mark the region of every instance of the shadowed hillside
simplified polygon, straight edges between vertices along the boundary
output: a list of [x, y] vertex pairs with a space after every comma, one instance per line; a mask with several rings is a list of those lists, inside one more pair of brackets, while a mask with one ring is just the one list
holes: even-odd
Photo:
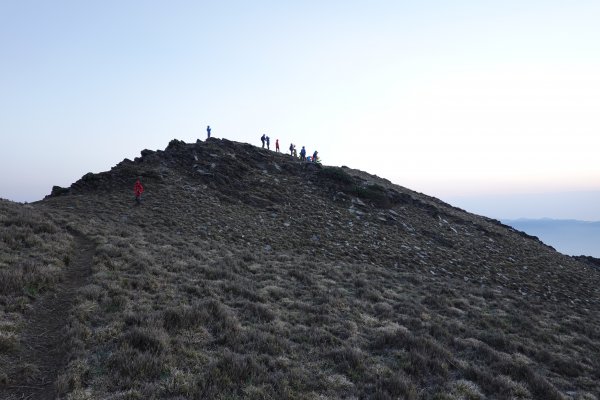
[[[493, 220], [471, 214], [361, 171], [310, 164], [246, 144], [214, 139], [190, 145], [173, 139], [164, 151], [142, 151], [142, 157], [124, 161], [105, 173], [88, 174], [69, 188], [54, 188], [52, 196], [30, 206], [2, 202], [0, 226], [2, 230], [0, 276], [17, 276], [0, 289], [0, 398], [53, 398], [55, 392], [68, 399], [233, 399], [362, 399], [597, 399], [600, 392], [600, 270], [562, 255], [535, 239]], [[36, 326], [43, 323], [36, 308], [49, 298], [58, 298], [72, 289], [72, 303], [46, 315], [62, 323], [65, 347], [57, 356], [57, 376], [51, 377], [33, 358], [36, 346], [53, 346], [36, 341]], [[138, 176], [146, 188], [141, 206], [134, 205], [132, 187]], [[39, 273], [50, 276], [49, 283], [29, 292]], [[22, 273], [30, 262], [37, 266], [32, 274]], [[32, 358], [23, 366], [23, 353]]]

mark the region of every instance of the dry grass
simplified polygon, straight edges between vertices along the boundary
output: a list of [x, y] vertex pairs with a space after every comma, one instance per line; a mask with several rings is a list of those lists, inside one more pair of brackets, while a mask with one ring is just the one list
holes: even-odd
[[[352, 397], [391, 398], [482, 398], [488, 396], [503, 398], [562, 398], [558, 385], [579, 380], [584, 393], [594, 393], [593, 374], [598, 362], [586, 355], [597, 342], [592, 336], [567, 351], [559, 339], [561, 326], [523, 307], [519, 298], [472, 289], [464, 279], [446, 277], [442, 279], [405, 270], [324, 260], [314, 264], [309, 257], [258, 252], [248, 258], [248, 250], [190, 239], [184, 243], [150, 236], [148, 228], [144, 234], [127, 237], [103, 236], [107, 244], [99, 248], [95, 287], [85, 288], [82, 294], [92, 303], [82, 321], [95, 321], [101, 314], [98, 333], [91, 336], [88, 346], [107, 357], [93, 360], [91, 367], [107, 373], [93, 376], [85, 387], [112, 387], [118, 392], [134, 389], [143, 397], [150, 395], [217, 398], [237, 397], [258, 398]], [[115, 251], [128, 243], [126, 251]], [[414, 283], [408, 277], [418, 275]]]
[[37, 368], [35, 364], [29, 364], [26, 360], [15, 359], [23, 345], [29, 346], [28, 339], [21, 336], [26, 322], [26, 315], [39, 297], [52, 291], [62, 278], [65, 267], [70, 261], [72, 246], [72, 237], [46, 215], [29, 205], [20, 205], [0, 199], [0, 386], [15, 384], [33, 374]]
[[59, 280], [61, 269], [70, 261], [70, 236], [60, 229], [45, 216], [37, 212], [30, 206], [21, 206], [0, 200], [0, 296], [12, 296], [19, 294], [35, 297], [40, 293], [52, 287]]
[[132, 206], [126, 177], [116, 172], [94, 181], [104, 189], [82, 186], [71, 195], [48, 200], [35, 206], [86, 233], [96, 244], [92, 281], [78, 290], [78, 303], [70, 315], [68, 336], [73, 349], [70, 362], [56, 384], [65, 398], [143, 399], [147, 398], [286, 399], [364, 398], [383, 399], [594, 399], [600, 391], [600, 335], [599, 272], [486, 219], [474, 216], [356, 171], [321, 170], [249, 147], [213, 140], [208, 144], [189, 145], [173, 144], [178, 157], [157, 153], [144, 156], [142, 161], [121, 164], [119, 171], [145, 176], [147, 194], [141, 207]]

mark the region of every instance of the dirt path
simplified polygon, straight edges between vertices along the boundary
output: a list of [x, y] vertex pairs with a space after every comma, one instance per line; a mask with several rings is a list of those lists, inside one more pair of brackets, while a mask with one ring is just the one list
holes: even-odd
[[54, 383], [59, 373], [67, 365], [68, 349], [65, 340], [65, 328], [70, 310], [74, 303], [77, 289], [85, 284], [90, 275], [94, 252], [94, 244], [81, 233], [70, 231], [75, 239], [75, 247], [72, 260], [66, 271], [64, 279], [53, 292], [47, 294], [36, 302], [33, 309], [26, 317], [26, 325], [21, 335], [20, 351], [14, 357], [15, 363], [20, 366], [14, 380], [21, 383], [15, 386], [10, 386], [4, 390], [0, 389], [0, 398], [8, 400], [19, 399], [25, 400], [44, 399], [56, 399]]

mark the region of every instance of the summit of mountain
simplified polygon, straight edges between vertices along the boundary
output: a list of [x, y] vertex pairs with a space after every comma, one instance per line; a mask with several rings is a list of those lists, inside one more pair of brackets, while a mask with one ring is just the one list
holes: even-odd
[[[45, 200], [25, 206], [2, 201], [3, 243], [8, 255], [0, 265], [0, 273], [13, 282], [0, 291], [5, 323], [0, 355], [5, 362], [0, 378], [10, 396], [25, 395], [14, 387], [33, 386], [44, 377], [63, 398], [171, 398], [295, 398], [460, 399], [469, 398], [594, 399], [600, 391], [600, 271], [592, 265], [563, 255], [536, 239], [497, 221], [473, 214], [356, 169], [303, 162], [288, 155], [221, 138], [189, 143], [173, 140], [164, 151], [143, 150], [139, 158], [124, 160], [107, 172], [87, 174], [68, 188], [55, 187]], [[76, 288], [67, 310], [47, 317], [64, 319], [64, 339], [69, 343], [55, 377], [44, 375], [44, 368], [27, 361], [31, 372], [14, 360], [35, 360], [26, 343], [37, 341], [44, 299], [60, 298], [66, 283]], [[50, 259], [51, 270], [40, 264], [32, 275], [18, 272], [25, 258], [36, 264]], [[132, 185], [139, 178], [145, 188], [140, 206], [135, 204]], [[22, 291], [33, 286], [38, 289], [27, 297]]]
[[[199, 229], [193, 223], [211, 222], [211, 226], [223, 225], [220, 230], [226, 240], [239, 241], [240, 236], [233, 233], [248, 230], [243, 241], [283, 241], [286, 248], [305, 247], [301, 234], [320, 234], [332, 244], [341, 242], [341, 237], [353, 233], [363, 248], [386, 249], [395, 254], [398, 241], [414, 241], [428, 248], [432, 243], [436, 249], [460, 247], [462, 240], [483, 239], [489, 248], [494, 236], [504, 236], [508, 239], [519, 240], [525, 237], [536, 239], [489, 218], [473, 215], [434, 198], [393, 184], [385, 179], [346, 167], [329, 167], [314, 163], [301, 162], [291, 156], [224, 139], [212, 139], [189, 144], [174, 139], [164, 151], [143, 150], [138, 158], [123, 161], [109, 171], [97, 174], [88, 173], [68, 189], [55, 187], [52, 194], [46, 198], [45, 204], [72, 207], [71, 202], [86, 200], [100, 212], [105, 206], [112, 211], [103, 218], [126, 218], [130, 214], [133, 182], [139, 177], [146, 188], [143, 207], [134, 212], [173, 221], [166, 226], [177, 226], [177, 230], [192, 234]], [[387, 233], [389, 243], [375, 237], [377, 233]], [[235, 216], [237, 224], [220, 217]], [[295, 236], [299, 242], [289, 242], [287, 235]], [[458, 227], [467, 234], [460, 234]]]

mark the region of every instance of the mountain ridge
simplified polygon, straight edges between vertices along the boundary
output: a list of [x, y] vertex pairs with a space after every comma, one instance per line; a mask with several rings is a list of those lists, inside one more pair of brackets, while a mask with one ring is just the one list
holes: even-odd
[[[53, 387], [63, 398], [398, 398], [419, 399], [502, 398], [595, 399], [600, 388], [598, 345], [600, 273], [596, 268], [560, 254], [533, 237], [488, 218], [481, 217], [361, 171], [302, 162], [290, 156], [223, 139], [211, 139], [194, 143], [172, 140], [164, 151], [143, 150], [135, 160], [125, 159], [110, 170], [97, 174], [87, 174], [68, 188], [55, 187], [50, 196], [25, 208], [6, 203], [1, 226], [10, 231], [25, 226], [31, 245], [11, 242], [10, 253], [48, 251], [35, 240], [38, 231], [65, 247], [74, 229], [95, 244], [91, 280], [79, 289], [74, 307], [65, 316], [65, 336], [73, 348]], [[4, 291], [2, 304], [38, 301], [19, 296], [19, 281]], [[15, 369], [1, 370], [8, 386], [31, 383]], [[138, 176], [146, 188], [141, 205], [135, 206], [132, 188]], [[19, 344], [0, 351], [4, 361], [18, 359]], [[11, 329], [16, 338], [28, 314], [25, 310]], [[52, 256], [55, 273], [68, 269], [68, 263]], [[36, 295], [47, 296], [58, 290], [51, 282]], [[18, 263], [2, 263], [0, 273], [9, 274]], [[41, 217], [52, 226], [37, 229]]]
[[548, 219], [532, 219], [504, 220], [503, 222], [518, 229], [525, 231], [556, 247], [558, 251], [571, 256], [585, 255], [600, 258], [599, 246], [600, 242], [600, 222], [594, 221], [588, 221], [557, 219]]

